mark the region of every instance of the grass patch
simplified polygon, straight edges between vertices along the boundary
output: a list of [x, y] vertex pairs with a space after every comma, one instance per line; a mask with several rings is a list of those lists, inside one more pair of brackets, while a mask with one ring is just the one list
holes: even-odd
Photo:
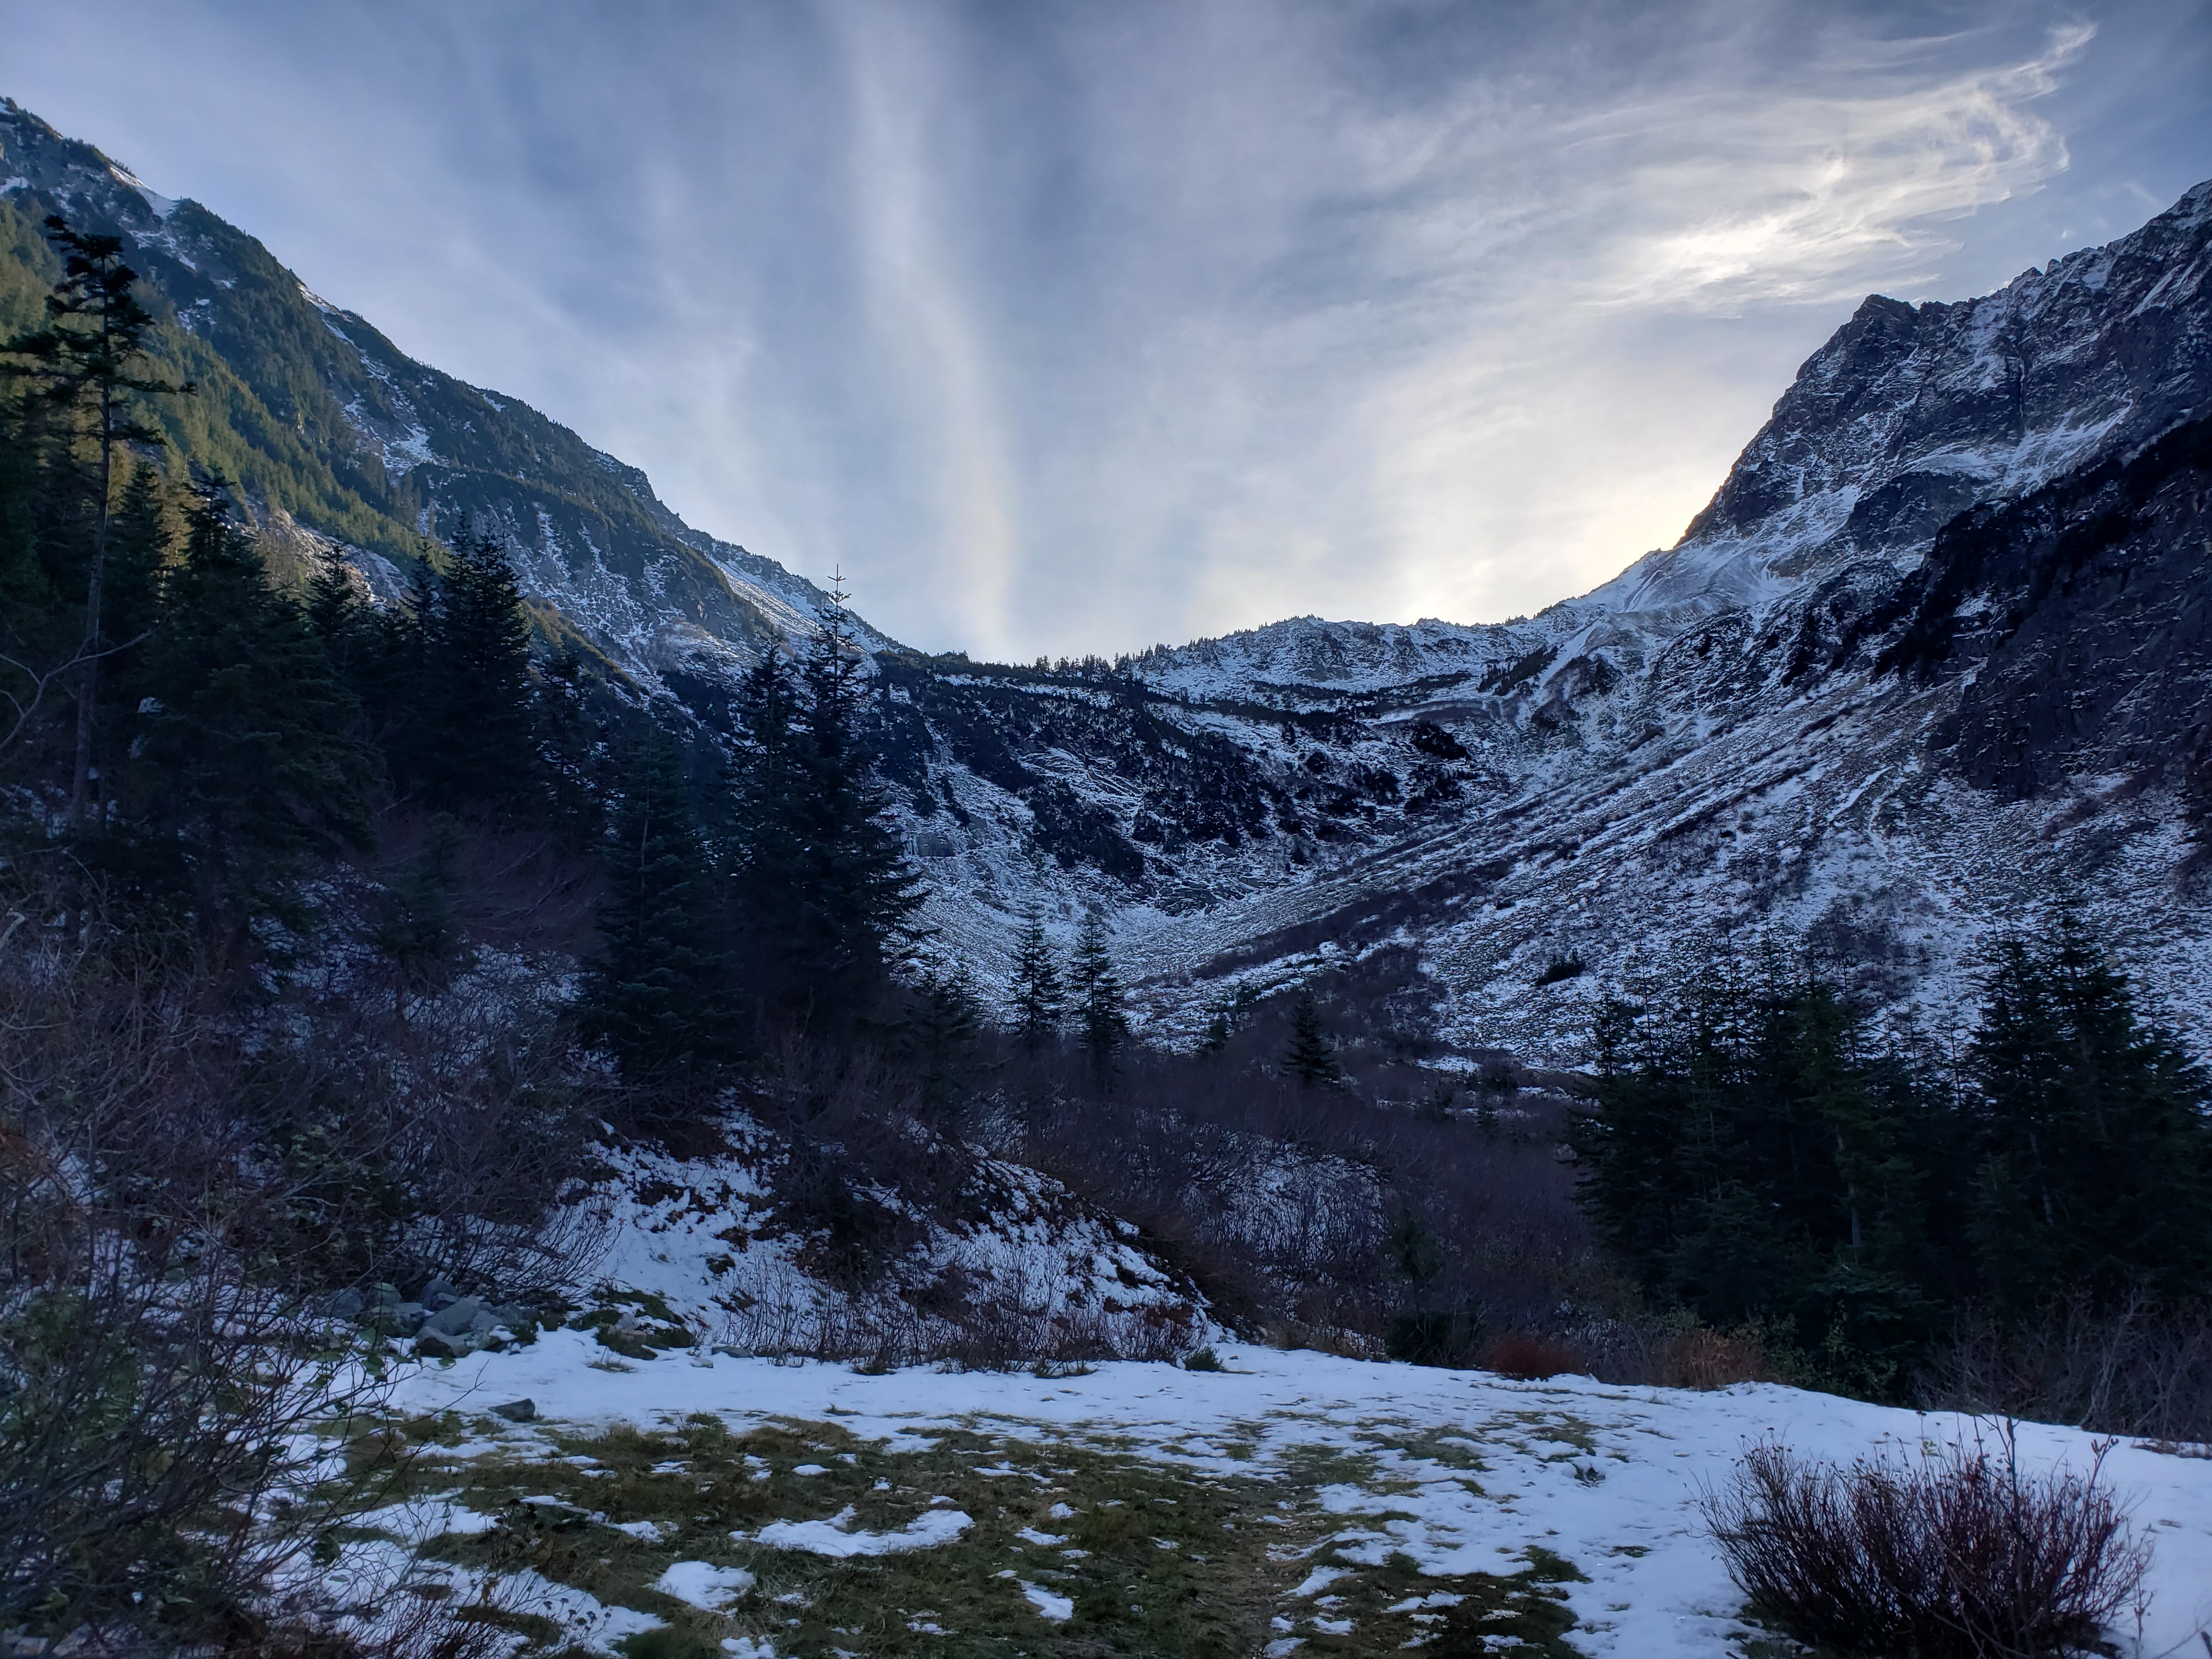
[[[1265, 1468], [1204, 1473], [1147, 1459], [1135, 1446], [1079, 1436], [1036, 1442], [970, 1427], [939, 1431], [932, 1444], [862, 1440], [836, 1421], [778, 1421], [738, 1429], [704, 1415], [659, 1428], [570, 1432], [556, 1425], [487, 1449], [468, 1467], [424, 1470], [416, 1484], [458, 1492], [470, 1508], [499, 1517], [489, 1531], [441, 1539], [427, 1553], [459, 1566], [503, 1575], [526, 1571], [665, 1622], [619, 1644], [627, 1659], [721, 1659], [726, 1641], [766, 1638], [780, 1653], [1042, 1659], [1181, 1659], [1257, 1651], [1293, 1630], [1310, 1654], [1394, 1654], [1410, 1640], [1437, 1654], [1492, 1652], [1483, 1637], [1513, 1636], [1535, 1656], [1571, 1656], [1559, 1584], [1577, 1575], [1571, 1565], [1534, 1549], [1488, 1573], [1425, 1577], [1405, 1555], [1362, 1565], [1401, 1482], [1373, 1455], [1319, 1445], [1295, 1449]], [[850, 1533], [896, 1534], [949, 1508], [971, 1517], [959, 1535], [929, 1547], [844, 1559], [762, 1544], [758, 1534], [773, 1522], [831, 1522]], [[753, 1582], [716, 1609], [702, 1609], [653, 1588], [672, 1565], [687, 1561], [745, 1570]], [[1455, 1468], [1477, 1467], [1468, 1437], [1407, 1433], [1389, 1451]], [[1374, 1510], [1358, 1517], [1323, 1512], [1322, 1489], [1348, 1486], [1375, 1494]], [[533, 1655], [555, 1655], [568, 1638], [544, 1621], [516, 1620]], [[1334, 1574], [1322, 1593], [1293, 1594], [1319, 1566]]]

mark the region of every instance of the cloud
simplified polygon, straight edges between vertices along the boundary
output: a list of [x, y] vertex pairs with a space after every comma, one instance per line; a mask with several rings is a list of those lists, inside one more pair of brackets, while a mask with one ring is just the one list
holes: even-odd
[[2042, 0], [1683, 0], [1664, 8], [1613, 0], [1517, 9], [1417, 0], [1125, 0], [1106, 6], [890, 0], [720, 9], [641, 0], [630, 10], [398, 0], [370, 11], [243, 1], [196, 11], [124, 0], [98, 13], [0, 0], [17, 98], [262, 237], [313, 285], [452, 373], [525, 398], [641, 466], [692, 522], [823, 578], [842, 567], [871, 619], [919, 645], [1022, 656], [1126, 649], [1312, 611], [1382, 619], [1503, 617], [1585, 589], [1680, 532], [1802, 362], [1873, 288], [1914, 299], [1977, 293], [2076, 242], [2118, 234], [2201, 177], [2212, 141], [2203, 5], [2107, 0], [2092, 27]]
[[1878, 272], [1908, 273], [1924, 280], [1933, 255], [1955, 252], [1960, 245], [1948, 223], [2041, 183], [2069, 163], [2063, 135], [2028, 106], [2057, 89], [2058, 73], [2078, 62], [2096, 34], [2094, 24], [2072, 23], [2053, 30], [2046, 50], [2030, 59], [1948, 78], [1925, 88], [1856, 98], [1829, 93], [1759, 100], [1740, 94], [1669, 113], [1668, 126], [1699, 134], [1695, 154], [1639, 175], [1639, 194], [1688, 206], [1723, 198], [1708, 218], [1680, 228], [1656, 229], [1618, 250], [1600, 296], [1616, 303], [1720, 307], [1763, 301], [1806, 301], [1853, 296]]

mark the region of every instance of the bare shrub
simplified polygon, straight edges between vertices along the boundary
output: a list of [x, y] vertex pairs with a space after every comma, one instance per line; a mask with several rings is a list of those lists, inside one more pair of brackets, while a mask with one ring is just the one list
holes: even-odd
[[301, 1317], [299, 1303], [256, 1285], [207, 1228], [166, 1243], [88, 1200], [62, 1164], [12, 1146], [0, 1203], [0, 1626], [55, 1637], [82, 1630], [95, 1647], [123, 1651], [158, 1639], [228, 1641], [264, 1625], [263, 1595], [270, 1574], [374, 1495], [374, 1480], [328, 1483], [313, 1437], [328, 1420], [374, 1408], [381, 1386]]
[[1768, 1362], [1762, 1340], [1755, 1330], [1745, 1329], [1729, 1333], [1700, 1329], [1669, 1334], [1659, 1349], [1656, 1381], [1662, 1386], [1712, 1390], [1743, 1382], [1778, 1380]]
[[1728, 1488], [1705, 1495], [1704, 1515], [1753, 1613], [1803, 1644], [1868, 1659], [2033, 1659], [2094, 1651], [2115, 1618], [2138, 1605], [2151, 1553], [2099, 1476], [2106, 1447], [2099, 1445], [2088, 1474], [2023, 1472], [2008, 1423], [1995, 1437], [1888, 1462], [1857, 1461], [1847, 1468], [1800, 1459], [1784, 1447], [1765, 1443], [1747, 1452]]
[[1929, 1407], [2003, 1413], [2028, 1419], [2078, 1425], [2099, 1431], [2178, 1442], [2212, 1442], [2212, 1302], [2170, 1307], [2139, 1298], [2105, 1311], [2078, 1300], [2055, 1304], [2033, 1320], [2005, 1325], [1971, 1316], [1962, 1320], [1918, 1377], [1917, 1394]]
[[1552, 1338], [1514, 1331], [1498, 1338], [1489, 1346], [1481, 1362], [1486, 1369], [1521, 1380], [1537, 1380], [1565, 1374], [1586, 1372], [1589, 1364], [1586, 1356], [1573, 1345]]

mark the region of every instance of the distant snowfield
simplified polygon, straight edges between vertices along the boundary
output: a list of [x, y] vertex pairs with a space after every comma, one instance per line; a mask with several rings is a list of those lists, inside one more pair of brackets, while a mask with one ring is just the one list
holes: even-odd
[[[860, 1437], [918, 1446], [941, 1429], [980, 1427], [1043, 1442], [1117, 1437], [1162, 1463], [1248, 1478], [1327, 1449], [1361, 1475], [1317, 1490], [1336, 1559], [1377, 1565], [1401, 1553], [1435, 1576], [1520, 1571], [1532, 1547], [1565, 1559], [1585, 1577], [1564, 1588], [1577, 1624], [1566, 1640], [1591, 1656], [1712, 1656], [1730, 1650], [1747, 1629], [1735, 1616], [1741, 1603], [1696, 1513], [1700, 1488], [1723, 1479], [1744, 1447], [1764, 1440], [1838, 1462], [1988, 1435], [1988, 1422], [1885, 1408], [1778, 1386], [1747, 1384], [1713, 1393], [1607, 1386], [1577, 1377], [1522, 1384], [1495, 1376], [1256, 1348], [1223, 1347], [1227, 1371], [1190, 1373], [1164, 1364], [1112, 1363], [1074, 1378], [915, 1370], [868, 1377], [836, 1364], [716, 1358], [710, 1368], [672, 1356], [622, 1372], [592, 1368], [608, 1356], [583, 1333], [555, 1331], [530, 1347], [410, 1371], [394, 1404], [406, 1413], [474, 1413], [526, 1395], [544, 1419], [580, 1425], [652, 1425], [711, 1412], [739, 1429], [773, 1420], [825, 1421]], [[2142, 1629], [2114, 1632], [2124, 1653], [2144, 1659], [2191, 1651], [2212, 1623], [2212, 1462], [2121, 1443], [2104, 1470], [2156, 1549], [2153, 1600]], [[1334, 1632], [1322, 1571], [1313, 1574], [1285, 1604], [1269, 1652], [1291, 1652], [1301, 1632]], [[2088, 1467], [2093, 1437], [2074, 1430], [2023, 1425], [2022, 1458], [2035, 1468]]]

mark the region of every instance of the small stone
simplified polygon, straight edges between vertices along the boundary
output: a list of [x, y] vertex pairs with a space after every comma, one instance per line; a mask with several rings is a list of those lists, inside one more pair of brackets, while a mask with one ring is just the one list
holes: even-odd
[[456, 1334], [476, 1329], [476, 1321], [481, 1316], [486, 1316], [485, 1329], [489, 1328], [490, 1321], [484, 1314], [483, 1304], [479, 1297], [462, 1297], [446, 1304], [433, 1314], [425, 1325], [426, 1332], [434, 1331], [442, 1334]]
[[538, 1416], [533, 1400], [525, 1398], [490, 1407], [489, 1410], [491, 1414], [515, 1423], [526, 1423], [534, 1421]]

